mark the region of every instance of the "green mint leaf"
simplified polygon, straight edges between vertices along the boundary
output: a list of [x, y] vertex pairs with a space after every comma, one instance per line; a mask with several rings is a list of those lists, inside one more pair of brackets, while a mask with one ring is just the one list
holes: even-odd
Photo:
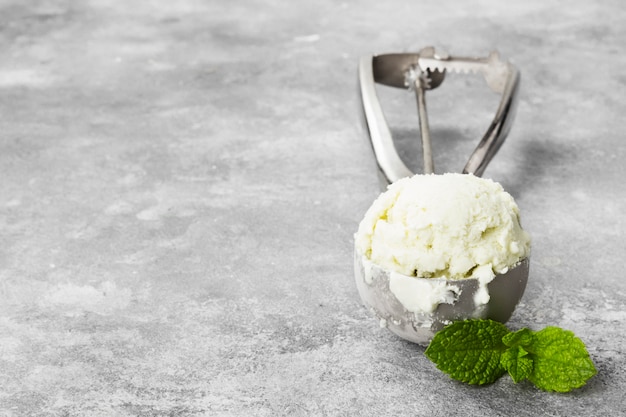
[[519, 346], [526, 347], [530, 345], [534, 342], [534, 333], [531, 329], [524, 328], [515, 332], [511, 332], [503, 337], [503, 343], [507, 346], [512, 347]]
[[532, 357], [530, 357], [528, 352], [522, 346], [516, 346], [510, 348], [503, 353], [500, 360], [502, 366], [509, 374], [515, 383], [517, 383], [529, 377], [533, 370], [534, 364]]
[[436, 364], [437, 368], [448, 374], [452, 378], [466, 383], [479, 385], [492, 383], [506, 372], [502, 366], [500, 360], [502, 353], [508, 348], [502, 341], [503, 337], [509, 333], [508, 329], [501, 323], [490, 320], [466, 320], [455, 322], [447, 326], [435, 335], [425, 352], [426, 356]]
[[533, 370], [527, 378], [539, 388], [546, 391], [567, 392], [584, 385], [588, 379], [595, 375], [597, 371], [582, 341], [571, 332], [555, 327], [548, 327], [534, 334], [534, 342], [526, 347], [534, 363]]

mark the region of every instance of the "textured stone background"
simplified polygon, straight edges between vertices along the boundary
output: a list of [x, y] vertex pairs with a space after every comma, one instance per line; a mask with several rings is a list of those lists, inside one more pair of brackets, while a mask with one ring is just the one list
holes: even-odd
[[[371, 416], [582, 416], [623, 414], [626, 383], [626, 291], [624, 283], [626, 187], [625, 8], [621, 1], [377, 1], [343, 2], [238, 1], [0, 0], [0, 416]], [[496, 48], [522, 70], [523, 87], [517, 120], [508, 141], [485, 173], [515, 195], [534, 243], [529, 287], [509, 327], [557, 325], [574, 331], [587, 345], [600, 373], [583, 388], [567, 395], [544, 394], [525, 382], [515, 385], [507, 377], [483, 389], [461, 385], [441, 374], [423, 355], [423, 348], [401, 341], [379, 326], [361, 305], [353, 283], [351, 245], [357, 223], [379, 191], [371, 149], [359, 129], [356, 83], [356, 64], [361, 55], [419, 49], [432, 44], [459, 55], [483, 55]], [[459, 170], [493, 115], [496, 103], [480, 81], [457, 75], [427, 96], [438, 172]], [[386, 95], [395, 135], [408, 156], [416, 149], [417, 120], [413, 97], [399, 90]]]

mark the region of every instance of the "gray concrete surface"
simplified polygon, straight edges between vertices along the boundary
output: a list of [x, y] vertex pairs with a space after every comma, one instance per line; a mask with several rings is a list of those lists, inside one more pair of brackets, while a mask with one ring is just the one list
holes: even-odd
[[[242, 1], [0, 0], [0, 416], [588, 416], [625, 414], [626, 291], [624, 283], [626, 189], [625, 8], [620, 0], [584, 1], [465, 2], [387, 1], [336, 2]], [[586, 343], [600, 373], [583, 388], [564, 395], [543, 393], [527, 383], [514, 384], [508, 377], [482, 389], [458, 384], [440, 373], [417, 346], [402, 341], [382, 329], [361, 305], [353, 282], [351, 244], [358, 221], [379, 192], [373, 159], [357, 118], [356, 65], [361, 55], [418, 49], [430, 44], [456, 54], [483, 55], [496, 48], [520, 68], [524, 81], [518, 117], [510, 138], [485, 173], [512, 193], [521, 207], [523, 224], [534, 238], [528, 291], [509, 324], [511, 328], [559, 326], [572, 330]], [[495, 110], [491, 95], [470, 77], [452, 77], [427, 97], [438, 171], [458, 171]], [[389, 94], [390, 122], [408, 159], [416, 147], [417, 119], [412, 96], [399, 91]]]

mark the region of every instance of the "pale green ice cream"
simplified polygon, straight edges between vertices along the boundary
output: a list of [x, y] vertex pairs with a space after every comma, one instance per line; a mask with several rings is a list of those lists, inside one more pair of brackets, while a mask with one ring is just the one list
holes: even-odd
[[476, 278], [487, 280], [498, 274], [504, 273], [530, 254], [530, 237], [520, 226], [519, 209], [511, 195], [504, 191], [501, 185], [491, 180], [477, 177], [470, 174], [430, 174], [401, 179], [388, 187], [374, 202], [365, 215], [355, 235], [355, 244], [358, 252], [379, 266], [404, 275], [428, 278], [443, 277], [451, 279]]

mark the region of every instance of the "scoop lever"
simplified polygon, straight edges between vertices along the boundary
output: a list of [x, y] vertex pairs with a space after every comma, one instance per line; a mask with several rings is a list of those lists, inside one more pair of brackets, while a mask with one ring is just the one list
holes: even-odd
[[424, 173], [434, 173], [434, 165], [426, 106], [425, 94], [426, 90], [436, 88], [443, 82], [447, 72], [482, 73], [488, 85], [494, 92], [501, 94], [501, 100], [495, 116], [479, 143], [469, 158], [462, 172], [481, 176], [507, 137], [514, 121], [519, 93], [520, 73], [511, 63], [500, 60], [498, 53], [494, 51], [487, 58], [477, 58], [453, 57], [446, 54], [438, 54], [433, 47], [427, 47], [416, 53], [395, 53], [362, 57], [358, 66], [359, 89], [361, 100], [364, 126], [368, 134], [377, 163], [383, 188], [397, 180], [414, 174], [402, 161], [395, 147], [391, 131], [388, 126], [376, 92], [375, 83], [398, 88], [409, 88], [415, 90], [419, 116], [422, 145]]

